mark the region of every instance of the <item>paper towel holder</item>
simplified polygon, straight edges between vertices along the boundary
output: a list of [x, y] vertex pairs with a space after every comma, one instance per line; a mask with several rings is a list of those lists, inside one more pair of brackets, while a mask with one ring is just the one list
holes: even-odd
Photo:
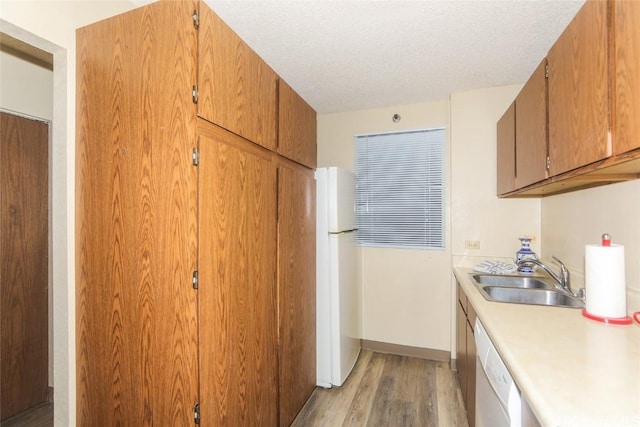
[[[611, 316], [612, 307], [607, 307], [605, 311], [602, 306], [595, 306], [589, 307], [589, 294], [593, 299], [593, 294], [590, 290], [589, 286], [589, 266], [585, 265], [585, 284], [586, 296], [585, 300], [586, 306], [582, 311], [582, 315], [587, 318], [607, 324], [618, 325], [629, 325], [633, 323], [632, 317], [626, 315], [626, 310], [620, 303], [626, 306], [626, 302], [623, 297], [621, 301], [615, 299], [617, 316]], [[622, 268], [622, 280], [615, 282], [624, 294], [624, 247], [619, 245], [611, 245], [611, 236], [607, 233], [601, 234], [601, 241], [600, 245], [587, 245], [585, 248], [585, 264], [589, 263], [590, 255], [593, 262], [603, 257], [617, 261], [615, 257], [611, 258], [610, 256], [617, 254], [617, 258], [623, 257], [621, 262], [616, 263], [616, 267]], [[603, 286], [603, 280], [596, 280], [594, 284], [599, 296], [602, 296]], [[595, 276], [600, 279], [599, 274], [594, 272]], [[603, 268], [599, 268], [594, 271], [604, 270]], [[634, 320], [638, 320], [634, 313]], [[595, 257], [599, 254], [599, 258]]]

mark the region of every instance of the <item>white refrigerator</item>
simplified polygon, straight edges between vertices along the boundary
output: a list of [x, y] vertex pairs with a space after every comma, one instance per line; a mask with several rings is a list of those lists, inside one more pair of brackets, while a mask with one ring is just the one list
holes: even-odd
[[347, 170], [334, 167], [316, 169], [317, 209], [317, 340], [317, 385], [323, 387], [341, 386], [353, 368], [360, 352], [362, 333], [362, 294], [358, 282], [357, 222], [355, 208], [356, 179], [353, 173]]

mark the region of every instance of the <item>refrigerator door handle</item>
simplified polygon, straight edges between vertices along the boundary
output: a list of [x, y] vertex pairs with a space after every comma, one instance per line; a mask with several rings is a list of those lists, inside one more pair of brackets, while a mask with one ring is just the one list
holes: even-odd
[[347, 234], [353, 232], [358, 231], [358, 229], [350, 229], [352, 230], [347, 230], [335, 232], [329, 232], [330, 235], [336, 235]]

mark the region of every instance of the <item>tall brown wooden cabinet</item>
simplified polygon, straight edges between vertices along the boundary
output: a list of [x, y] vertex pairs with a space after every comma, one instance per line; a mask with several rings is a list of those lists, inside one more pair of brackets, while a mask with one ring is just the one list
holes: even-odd
[[316, 222], [315, 201], [315, 179], [312, 171], [290, 162], [281, 160], [279, 168], [278, 183], [278, 218], [278, 276], [280, 353], [279, 366], [280, 408], [280, 426], [289, 426], [315, 387], [316, 381], [315, 355], [316, 351], [315, 338], [316, 334], [315, 261], [315, 226]]
[[[203, 426], [289, 425], [315, 387], [315, 180], [315, 112], [204, 4], [196, 1], [160, 1], [77, 30], [77, 297], [77, 425], [192, 425], [197, 421]], [[289, 151], [281, 149], [283, 135], [292, 135]]]

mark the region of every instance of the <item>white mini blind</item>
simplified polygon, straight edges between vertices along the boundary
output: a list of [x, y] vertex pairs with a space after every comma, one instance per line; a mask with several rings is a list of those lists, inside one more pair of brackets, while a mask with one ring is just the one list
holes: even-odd
[[369, 135], [359, 135], [355, 137], [357, 189], [357, 208], [360, 246], [442, 249], [446, 246], [444, 241], [445, 225], [444, 219], [445, 187], [444, 178], [445, 170], [445, 128]]

